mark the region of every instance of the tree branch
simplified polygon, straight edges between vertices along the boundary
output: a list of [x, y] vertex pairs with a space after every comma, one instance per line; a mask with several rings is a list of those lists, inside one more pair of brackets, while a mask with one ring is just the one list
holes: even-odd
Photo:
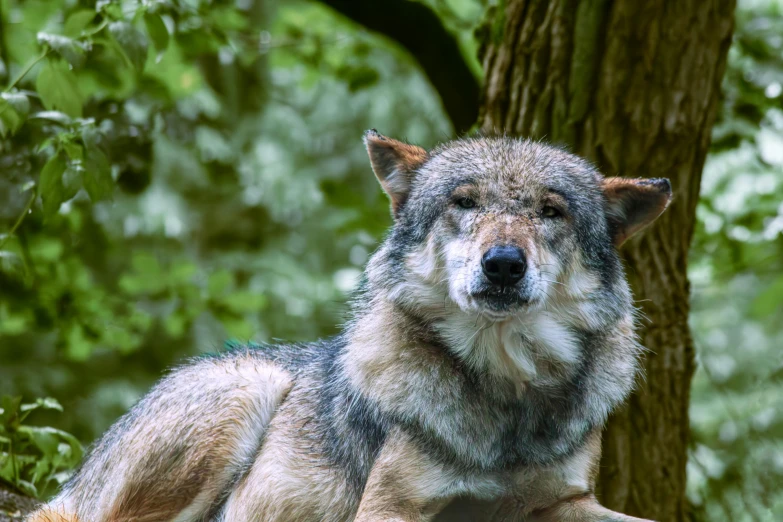
[[445, 110], [457, 132], [467, 131], [475, 122], [478, 116], [480, 85], [462, 55], [456, 38], [446, 30], [437, 14], [424, 4], [409, 0], [386, 0], [381, 4], [366, 0], [320, 0], [341, 14], [371, 30], [391, 38], [407, 49], [418, 62], [441, 98]]

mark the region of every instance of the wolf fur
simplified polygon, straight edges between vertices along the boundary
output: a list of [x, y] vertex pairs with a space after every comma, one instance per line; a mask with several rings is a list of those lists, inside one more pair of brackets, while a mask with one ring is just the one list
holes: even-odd
[[[428, 151], [368, 131], [365, 138], [373, 169], [391, 200], [395, 223], [385, 241], [370, 259], [345, 332], [332, 339], [304, 345], [243, 345], [174, 370], [105, 434], [60, 494], [28, 520], [82, 522], [227, 521], [399, 521], [458, 520], [604, 522], [638, 520], [601, 508], [593, 494], [600, 451], [600, 433], [609, 413], [627, 397], [634, 383], [641, 349], [634, 334], [634, 308], [616, 248], [663, 212], [672, 196], [668, 180], [604, 178], [585, 160], [541, 143], [507, 137], [482, 137], [457, 140]], [[495, 246], [511, 247], [524, 254], [524, 276], [514, 284], [497, 286], [488, 282], [483, 256]]]

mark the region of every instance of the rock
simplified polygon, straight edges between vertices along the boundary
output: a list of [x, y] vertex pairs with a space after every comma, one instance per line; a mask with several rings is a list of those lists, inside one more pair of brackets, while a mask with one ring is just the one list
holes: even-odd
[[19, 522], [23, 521], [25, 516], [33, 510], [39, 502], [34, 499], [6, 490], [0, 486], [0, 522]]

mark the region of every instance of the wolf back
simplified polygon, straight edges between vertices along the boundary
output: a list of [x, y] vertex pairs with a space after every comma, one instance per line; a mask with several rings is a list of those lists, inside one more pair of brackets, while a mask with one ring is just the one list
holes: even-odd
[[395, 225], [369, 263], [352, 305], [352, 316], [343, 333], [333, 339], [302, 345], [234, 345], [225, 353], [196, 360], [172, 372], [105, 434], [61, 493], [29, 520], [108, 521], [323, 521], [431, 520], [455, 498], [469, 497], [483, 503], [486, 520], [636, 520], [600, 507], [593, 494], [600, 449], [600, 432], [610, 412], [626, 398], [633, 386], [642, 349], [634, 334], [634, 308], [616, 248], [662, 213], [672, 197], [668, 181], [602, 177], [588, 162], [552, 146], [509, 137], [482, 137], [457, 140], [428, 151], [369, 131], [365, 138], [373, 169], [391, 201]]

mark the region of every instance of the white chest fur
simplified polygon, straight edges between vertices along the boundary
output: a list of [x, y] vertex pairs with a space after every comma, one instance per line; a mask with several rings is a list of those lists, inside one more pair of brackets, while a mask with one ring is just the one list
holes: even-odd
[[436, 327], [455, 355], [473, 367], [489, 372], [494, 375], [508, 378], [515, 382], [522, 383], [548, 378], [550, 369], [566, 370], [580, 361], [581, 349], [578, 337], [568, 326], [546, 311], [537, 311], [518, 315], [502, 321], [494, 321], [465, 314], [454, 314], [437, 323]]

